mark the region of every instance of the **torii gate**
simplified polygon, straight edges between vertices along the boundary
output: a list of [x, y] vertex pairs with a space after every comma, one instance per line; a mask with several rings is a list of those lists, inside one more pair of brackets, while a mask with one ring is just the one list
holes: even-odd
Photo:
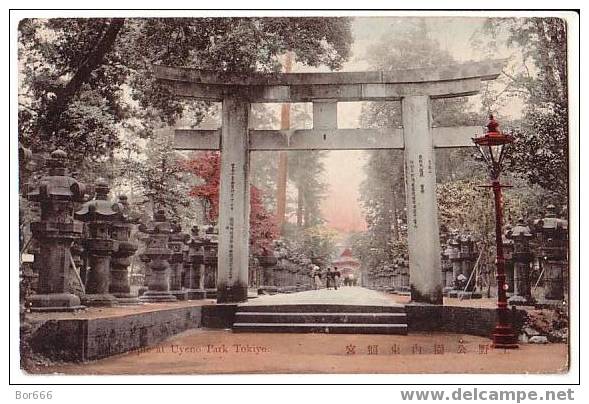
[[[445, 66], [389, 71], [314, 73], [225, 73], [154, 65], [155, 77], [169, 84], [175, 95], [203, 100], [222, 102], [222, 127], [217, 130], [175, 130], [175, 148], [183, 150], [221, 150], [221, 168], [217, 291], [217, 302], [222, 303], [247, 301], [249, 238], [249, 151], [303, 150], [404, 149], [405, 176], [411, 291], [412, 301], [442, 305], [442, 289], [434, 148], [471, 147], [473, 135], [480, 131], [480, 127], [431, 127], [430, 99], [469, 96], [479, 93], [482, 81], [497, 79], [505, 60], [493, 60]], [[392, 101], [401, 101], [403, 127], [379, 129], [337, 129], [337, 102], [354, 101]], [[313, 130], [250, 130], [248, 126], [250, 103], [272, 103], [313, 102]]]

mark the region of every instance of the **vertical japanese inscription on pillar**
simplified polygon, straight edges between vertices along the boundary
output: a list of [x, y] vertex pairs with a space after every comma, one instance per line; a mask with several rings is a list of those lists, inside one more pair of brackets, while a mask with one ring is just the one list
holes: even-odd
[[411, 203], [410, 208], [412, 212], [412, 219], [411, 223], [416, 230], [418, 226], [417, 221], [417, 214], [416, 191], [416, 180], [414, 162], [413, 160], [406, 160], [406, 172], [409, 174], [406, 180], [408, 181], [410, 191]]
[[231, 163], [230, 186], [230, 212], [231, 212], [229, 220], [229, 244], [228, 253], [229, 257], [228, 261], [228, 280], [231, 285], [232, 281], [233, 272], [234, 252], [234, 207], [235, 185], [235, 163]]
[[[424, 177], [424, 168], [423, 155], [421, 154], [418, 155], [419, 171], [419, 177], [422, 178]], [[420, 185], [420, 193], [425, 193], [425, 186], [422, 181], [422, 183]]]

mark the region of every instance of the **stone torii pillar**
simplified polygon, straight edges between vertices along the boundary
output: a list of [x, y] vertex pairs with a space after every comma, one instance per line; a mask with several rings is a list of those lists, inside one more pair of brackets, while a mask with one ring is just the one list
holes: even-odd
[[441, 304], [443, 299], [438, 218], [436, 187], [434, 144], [431, 130], [430, 107], [430, 97], [422, 95], [405, 97], [402, 101], [402, 107], [405, 171], [405, 183], [407, 214], [408, 245], [410, 268], [411, 295], [413, 301]]
[[249, 144], [248, 117], [250, 104], [237, 95], [225, 97], [222, 104], [221, 163], [219, 201], [219, 231], [217, 285], [217, 303], [247, 301], [249, 254], [249, 218], [250, 214], [249, 169]]
[[[468, 96], [479, 93], [482, 81], [497, 79], [505, 62], [500, 60], [453, 65], [382, 72], [288, 73], [242, 73], [218, 72], [162, 66], [153, 66], [156, 78], [166, 83], [176, 96], [222, 102], [222, 127], [216, 130], [182, 129], [175, 130], [175, 148], [181, 150], [221, 150], [221, 179], [219, 220], [218, 287], [218, 302], [240, 302], [247, 299], [249, 224], [249, 150], [275, 151], [282, 150], [351, 150], [404, 149], [408, 226], [408, 241], [412, 302], [442, 304], [442, 287], [437, 209], [434, 148], [472, 147], [471, 137], [480, 131], [480, 127], [432, 128], [430, 103], [432, 99]], [[337, 129], [337, 101], [402, 101], [403, 128], [363, 129]], [[252, 130], [248, 128], [249, 103], [282, 103], [287, 102], [313, 102], [313, 130]]]

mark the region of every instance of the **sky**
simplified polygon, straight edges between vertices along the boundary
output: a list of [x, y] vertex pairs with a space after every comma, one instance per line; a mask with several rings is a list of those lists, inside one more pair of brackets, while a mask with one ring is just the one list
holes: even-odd
[[[325, 178], [330, 190], [322, 204], [322, 211], [328, 226], [344, 233], [365, 230], [366, 226], [359, 201], [359, 192], [360, 184], [365, 177], [363, 167], [367, 158], [367, 153], [362, 151], [332, 151], [327, 154]], [[443, 49], [449, 51], [458, 62], [465, 62], [471, 60], [485, 60], [486, 58], [482, 51], [475, 49], [470, 43], [472, 35], [481, 28], [485, 20], [477, 17], [426, 17], [426, 24], [432, 38], [436, 39]], [[385, 17], [364, 17], [353, 19], [353, 41], [351, 58], [343, 67], [342, 71], [355, 71], [368, 70], [369, 66], [366, 60], [366, 49], [373, 43], [378, 42], [395, 20]], [[359, 127], [361, 103], [338, 103], [338, 128], [350, 128]], [[518, 115], [522, 107], [512, 105], [504, 113], [508, 115]], [[499, 58], [512, 56], [506, 51], [493, 57]], [[481, 101], [478, 96], [472, 98], [473, 108]], [[298, 66], [299, 71], [311, 71], [311, 69]]]

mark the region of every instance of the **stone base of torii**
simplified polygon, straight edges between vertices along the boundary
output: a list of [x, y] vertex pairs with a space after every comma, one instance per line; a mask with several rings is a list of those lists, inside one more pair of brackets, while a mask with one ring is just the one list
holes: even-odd
[[[247, 300], [249, 241], [249, 152], [253, 150], [345, 150], [404, 149], [409, 262], [412, 301], [417, 303], [442, 304], [442, 283], [440, 265], [440, 247], [436, 193], [435, 148], [472, 147], [471, 137], [482, 131], [480, 127], [432, 127], [430, 99], [469, 96], [479, 93], [482, 81], [498, 78], [505, 60], [495, 60], [454, 65], [382, 72], [282, 73], [223, 73], [154, 65], [156, 77], [169, 85], [175, 96], [222, 102], [222, 127], [217, 130], [175, 130], [175, 148], [183, 150], [221, 150], [221, 175], [220, 194], [217, 297], [219, 303], [241, 302]], [[337, 101], [401, 101], [403, 127], [380, 129], [337, 129]], [[248, 127], [250, 103], [313, 102], [313, 130], [252, 130]]]

